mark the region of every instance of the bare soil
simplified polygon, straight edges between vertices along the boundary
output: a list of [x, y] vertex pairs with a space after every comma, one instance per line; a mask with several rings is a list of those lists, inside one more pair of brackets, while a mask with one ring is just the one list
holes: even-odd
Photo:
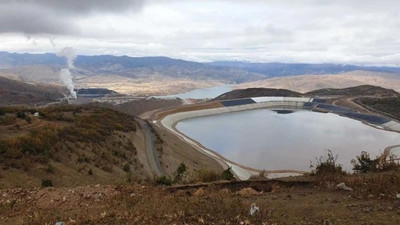
[[[92, 185], [73, 188], [57, 188], [13, 189], [0, 191], [0, 218], [3, 224], [54, 224], [60, 221], [70, 224], [203, 224], [347, 224], [400, 224], [400, 201], [395, 199], [386, 200], [373, 197], [369, 198], [355, 198], [350, 192], [317, 188], [312, 185], [294, 184], [271, 181], [261, 182], [257, 182], [259, 187], [267, 186], [269, 190], [257, 190], [247, 183], [239, 187], [225, 183], [220, 184], [216, 183], [200, 187], [182, 189], [178, 187], [170, 188], [134, 185], [126, 186], [114, 186]], [[250, 209], [253, 204], [259, 209], [251, 216]]]

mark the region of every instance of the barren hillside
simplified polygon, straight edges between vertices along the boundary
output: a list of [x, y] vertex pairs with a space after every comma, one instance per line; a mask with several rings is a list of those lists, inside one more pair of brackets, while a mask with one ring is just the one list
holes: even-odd
[[318, 89], [331, 88], [343, 88], [361, 85], [372, 85], [400, 91], [400, 75], [396, 74], [361, 71], [355, 71], [333, 75], [306, 75], [276, 78], [266, 79], [258, 81], [245, 83], [237, 85], [236, 88], [241, 89], [256, 87], [286, 89], [303, 93]]

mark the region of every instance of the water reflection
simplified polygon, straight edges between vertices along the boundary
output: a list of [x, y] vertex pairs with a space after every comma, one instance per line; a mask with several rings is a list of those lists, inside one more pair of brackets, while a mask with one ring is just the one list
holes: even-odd
[[279, 169], [309, 170], [310, 161], [322, 155], [329, 149], [339, 155], [338, 160], [347, 170], [351, 170], [350, 160], [355, 158], [362, 151], [367, 151], [373, 156], [378, 155], [386, 146], [400, 144], [400, 134], [376, 129], [357, 121], [330, 113], [326, 114], [307, 111], [297, 111], [289, 113], [279, 110], [280, 113], [265, 109], [260, 109], [205, 117], [193, 118], [177, 123], [177, 129], [201, 143], [206, 147], [219, 153], [229, 159], [251, 167], [270, 170]]

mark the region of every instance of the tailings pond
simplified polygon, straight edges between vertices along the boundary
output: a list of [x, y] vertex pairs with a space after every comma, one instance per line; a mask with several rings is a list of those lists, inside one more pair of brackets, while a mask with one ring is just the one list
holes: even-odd
[[289, 169], [306, 171], [310, 170], [310, 161], [315, 162], [315, 158], [326, 154], [326, 150], [332, 150], [333, 154], [338, 154], [338, 162], [343, 165], [346, 170], [350, 171], [352, 167], [350, 161], [363, 151], [367, 151], [374, 158], [388, 146], [400, 144], [400, 134], [374, 128], [356, 120], [329, 113], [320, 113], [303, 110], [290, 112], [284, 111], [279, 113], [266, 109], [259, 109], [194, 118], [181, 121], [177, 124], [176, 128], [187, 136], [199, 142], [204, 146], [220, 154], [229, 160], [236, 162], [243, 165], [258, 169], [274, 170]]

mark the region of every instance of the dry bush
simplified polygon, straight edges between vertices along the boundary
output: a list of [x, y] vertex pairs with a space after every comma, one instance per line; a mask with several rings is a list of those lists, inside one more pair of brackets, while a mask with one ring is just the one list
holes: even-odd
[[258, 174], [252, 175], [250, 176], [249, 180], [260, 180], [269, 179], [267, 178], [268, 176], [268, 172], [267, 174], [266, 170], [264, 170], [260, 171]]
[[206, 170], [203, 169], [192, 172], [189, 176], [188, 179], [189, 184], [190, 183], [203, 182], [209, 182], [216, 181], [221, 179], [220, 174], [216, 172], [211, 170]]
[[354, 175], [344, 177], [343, 181], [349, 186], [353, 188], [355, 195], [360, 195], [364, 197], [372, 194], [374, 197], [391, 198], [395, 198], [397, 193], [400, 191], [399, 186], [400, 188], [400, 174], [396, 172], [386, 172], [384, 173], [358, 174], [352, 174]]

